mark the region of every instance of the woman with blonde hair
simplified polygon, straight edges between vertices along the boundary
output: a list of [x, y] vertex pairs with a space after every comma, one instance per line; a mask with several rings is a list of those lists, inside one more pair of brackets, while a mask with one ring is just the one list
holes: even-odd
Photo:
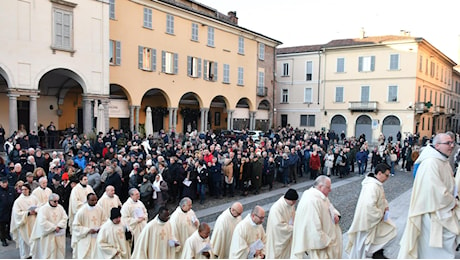
[[37, 167], [33, 172], [34, 180], [37, 181], [42, 177], [46, 177], [46, 174], [43, 168], [41, 167]]

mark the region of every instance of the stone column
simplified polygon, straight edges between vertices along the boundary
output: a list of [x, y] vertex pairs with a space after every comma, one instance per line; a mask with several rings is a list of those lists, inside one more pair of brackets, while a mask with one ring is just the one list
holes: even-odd
[[135, 130], [138, 134], [139, 132], [139, 114], [140, 106], [135, 106]]
[[134, 106], [131, 105], [129, 108], [130, 108], [130, 130], [133, 134], [134, 130]]
[[201, 132], [204, 132], [204, 134], [207, 130], [208, 119], [208, 115], [209, 109], [207, 108], [202, 108], [200, 109], [201, 115]]
[[269, 129], [272, 128], [273, 122], [273, 118], [274, 114], [273, 112], [269, 112], [268, 129], [269, 127]]
[[104, 114], [105, 122], [104, 120], [105, 128], [108, 132], [109, 130], [109, 99], [103, 99], [101, 100], [103, 107], [104, 105]]
[[232, 130], [233, 128], [233, 116], [234, 110], [227, 110], [227, 128], [228, 130]]
[[17, 131], [18, 129], [18, 119], [17, 102], [17, 98], [21, 95], [17, 94], [13, 94], [11, 93], [6, 95], [9, 97], [9, 132], [8, 136], [12, 135], [14, 131]]
[[30, 116], [29, 125], [29, 131], [31, 131], [33, 130], [37, 132], [38, 123], [37, 106], [37, 101], [38, 95], [30, 95], [29, 98], [30, 102], [29, 103], [29, 118]]
[[174, 114], [174, 109], [173, 107], [169, 107], [168, 110], [169, 114], [168, 115], [168, 130], [170, 134], [172, 129], [173, 128]]
[[249, 114], [250, 118], [248, 119], [250, 120], [249, 123], [249, 128], [250, 130], [254, 130], [255, 126], [255, 117], [256, 111], [250, 111]]
[[92, 103], [93, 99], [85, 96], [83, 96], [82, 98], [83, 108], [82, 106], [83, 112], [83, 132], [87, 134], [88, 133], [90, 133], [93, 129], [93, 122]]
[[172, 126], [171, 130], [175, 130], [173, 131], [177, 133], [177, 114], [178, 108], [172, 108], [173, 111]]

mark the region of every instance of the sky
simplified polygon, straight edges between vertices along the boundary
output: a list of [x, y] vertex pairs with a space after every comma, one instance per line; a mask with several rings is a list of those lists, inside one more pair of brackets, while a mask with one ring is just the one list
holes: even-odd
[[411, 36], [423, 38], [450, 58], [455, 62], [460, 64], [459, 58], [460, 40], [460, 19], [458, 15], [460, 8], [460, 0], [388, 0], [384, 1], [362, 0], [194, 0], [226, 14], [230, 11], [236, 11], [240, 26], [277, 40], [284, 43], [278, 47], [287, 47], [304, 45], [323, 44], [335, 39], [358, 38], [362, 27], [367, 36], [399, 35], [401, 30], [409, 31]]

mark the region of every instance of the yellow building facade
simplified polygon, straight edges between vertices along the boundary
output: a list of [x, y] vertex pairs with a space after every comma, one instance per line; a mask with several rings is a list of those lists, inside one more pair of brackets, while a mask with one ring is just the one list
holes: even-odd
[[110, 5], [110, 86], [110, 104], [118, 104], [112, 108], [130, 112], [110, 117], [110, 126], [116, 128], [129, 128], [134, 131], [141, 131], [150, 119], [155, 132], [161, 129], [180, 132], [195, 130], [199, 131], [229, 129], [268, 127], [271, 121], [273, 102], [275, 48], [280, 42], [239, 26], [235, 11], [225, 15], [211, 8], [192, 1], [179, 1], [111, 0]]

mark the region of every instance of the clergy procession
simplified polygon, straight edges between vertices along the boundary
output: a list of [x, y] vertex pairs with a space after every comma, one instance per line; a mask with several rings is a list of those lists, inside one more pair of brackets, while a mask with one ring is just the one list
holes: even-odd
[[[167, 141], [160, 145], [145, 139], [140, 147], [122, 147], [115, 150], [111, 143], [106, 146], [104, 157], [99, 160], [85, 159], [88, 151], [76, 150], [74, 159], [66, 160], [64, 154], [56, 153], [46, 168], [38, 167], [31, 172], [23, 173], [24, 164], [12, 162], [10, 170], [0, 177], [0, 236], [3, 247], [14, 240], [20, 258], [59, 259], [107, 258], [138, 259], [147, 258], [178, 259], [201, 258], [205, 259], [264, 258], [275, 259], [302, 258], [364, 258], [385, 259], [388, 245], [398, 239], [398, 258], [454, 258], [460, 239], [460, 209], [457, 205], [460, 180], [459, 154], [455, 135], [450, 132], [436, 134], [419, 149], [414, 147], [417, 157], [398, 151], [399, 140], [396, 144], [382, 142], [371, 154], [364, 136], [359, 139], [338, 139], [317, 133], [299, 135], [294, 131], [284, 129], [255, 146], [251, 139], [233, 141], [206, 134], [198, 143]], [[393, 221], [384, 185], [394, 175], [396, 164], [389, 155], [398, 150], [397, 159], [405, 157], [400, 169], [414, 169], [411, 196], [404, 225], [397, 226]], [[355, 162], [360, 187], [354, 193], [358, 199], [351, 212], [337, 207], [330, 195], [335, 182], [355, 172]], [[199, 201], [199, 207], [204, 211], [210, 196], [218, 200], [227, 195], [228, 206], [219, 210], [212, 219], [204, 219], [192, 209], [194, 201]], [[261, 200], [249, 203], [234, 197], [238, 191], [244, 199], [252, 193], [262, 198], [271, 194], [279, 194], [268, 207], [260, 204]], [[309, 173], [312, 182], [300, 192], [296, 182]], [[344, 217], [353, 219], [345, 231], [341, 225]], [[278, 180], [280, 189], [276, 191], [271, 189]], [[259, 194], [265, 186], [268, 190], [263, 194]], [[404, 140], [411, 146], [414, 140]]]

